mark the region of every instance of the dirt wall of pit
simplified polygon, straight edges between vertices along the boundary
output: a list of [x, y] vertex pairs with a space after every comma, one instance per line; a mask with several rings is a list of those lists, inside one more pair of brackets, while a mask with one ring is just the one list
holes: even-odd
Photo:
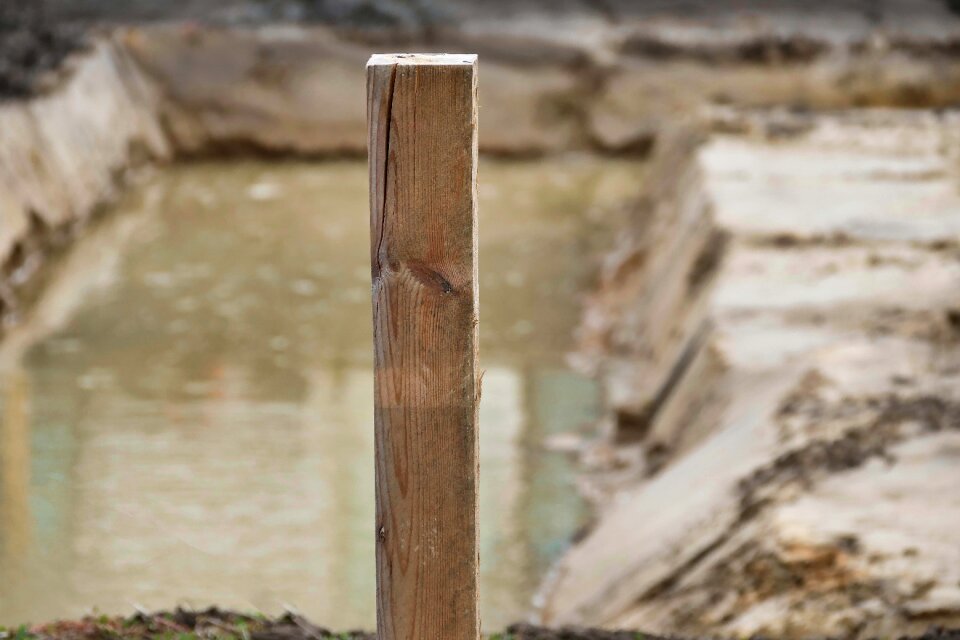
[[[366, 148], [363, 65], [369, 53], [386, 49], [468, 50], [481, 52], [481, 152], [525, 158], [574, 150], [643, 157], [718, 123], [704, 122], [702, 107], [711, 103], [747, 106], [789, 105], [792, 109], [828, 109], [852, 106], [945, 106], [960, 100], [960, 68], [948, 37], [957, 22], [934, 4], [913, 13], [911, 20], [941, 25], [935, 38], [917, 22], [913, 41], [897, 31], [870, 31], [860, 18], [843, 39], [811, 39], [807, 32], [820, 23], [798, 20], [788, 12], [771, 12], [766, 22], [748, 22], [734, 15], [693, 33], [694, 22], [665, 18], [653, 32], [649, 23], [606, 23], [595, 38], [574, 37], [586, 28], [583, 13], [554, 31], [494, 29], [504, 17], [474, 15], [459, 28], [440, 25], [427, 36], [416, 30], [348, 30], [290, 24], [251, 28], [205, 27], [192, 23], [110, 28], [39, 85], [43, 93], [33, 99], [0, 101], [0, 216], [0, 262], [3, 266], [0, 300], [8, 315], [41, 259], [114, 194], [130, 166], [177, 157], [242, 154], [363, 157]], [[622, 423], [644, 424], [645, 403], [627, 398], [611, 386], [611, 413]], [[669, 339], [675, 345], [656, 358], [666, 359], [653, 376], [661, 379], [682, 340]], [[628, 352], [611, 343], [612, 351], [621, 351], [606, 367], [630, 369]], [[656, 201], [671, 187], [660, 185], [650, 197]], [[719, 28], [730, 28], [734, 35], [718, 39]], [[544, 16], [530, 7], [517, 15]], [[784, 29], [772, 37], [769, 24]]]
[[128, 171], [146, 162], [169, 159], [172, 151], [158, 117], [156, 91], [121, 45], [104, 38], [81, 56], [71, 60], [62, 72], [69, 77], [54, 91], [31, 100], [0, 103], [0, 265], [0, 313], [10, 321], [17, 308], [21, 292], [41, 266], [46, 255], [68, 243], [99, 207], [114, 197]]
[[[588, 456], [595, 462], [607, 458], [606, 495], [596, 527], [561, 561], [544, 598], [543, 618], [551, 624], [579, 622], [660, 632], [730, 636], [870, 638], [899, 635], [960, 623], [960, 557], [955, 543], [960, 507], [951, 490], [960, 466], [960, 208], [956, 112], [857, 110], [835, 114], [740, 113], [736, 134], [715, 135], [699, 153], [706, 191], [714, 205], [714, 223], [727, 237], [726, 253], [705, 306], [709, 322], [708, 346], [685, 367], [674, 390], [632, 441], [612, 451], [602, 443]], [[645, 385], [630, 382], [631, 373], [657, 371], [644, 361], [658, 352], [641, 342], [662, 319], [685, 316], [664, 306], [626, 334], [642, 348], [626, 359], [625, 388], [635, 394]], [[643, 312], [643, 293], [627, 310]]]

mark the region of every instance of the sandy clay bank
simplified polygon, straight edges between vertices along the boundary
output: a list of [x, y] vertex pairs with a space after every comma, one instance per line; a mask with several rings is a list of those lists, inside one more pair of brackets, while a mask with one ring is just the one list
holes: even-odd
[[[683, 633], [866, 636], [896, 634], [960, 621], [960, 549], [956, 539], [960, 515], [960, 383], [960, 202], [956, 158], [956, 114], [874, 111], [822, 116], [724, 112], [717, 121], [740, 134], [716, 135], [698, 154], [717, 225], [729, 235], [727, 251], [705, 305], [708, 335], [651, 416], [635, 413], [647, 399], [634, 384], [609, 395], [620, 410], [616, 451], [597, 447], [585, 457], [606, 471], [594, 477], [607, 496], [597, 528], [561, 562], [544, 599], [543, 618], [551, 623], [579, 622]], [[612, 341], [617, 348], [603, 363], [614, 387], [632, 370], [649, 371], [642, 358], [657, 351]], [[654, 294], [638, 305], [651, 327], [661, 322]]]

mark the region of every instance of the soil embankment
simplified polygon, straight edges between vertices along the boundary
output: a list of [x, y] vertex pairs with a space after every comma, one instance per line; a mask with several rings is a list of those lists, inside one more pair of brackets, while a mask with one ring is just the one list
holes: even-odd
[[960, 503], [952, 496], [960, 437], [960, 297], [960, 206], [954, 114], [936, 115], [928, 112], [856, 111], [837, 115], [725, 114], [725, 128], [742, 134], [715, 136], [700, 154], [718, 225], [731, 239], [706, 311], [713, 328], [705, 348], [717, 364], [711, 377], [689, 366], [700, 395], [684, 397], [685, 419], [666, 409], [656, 412], [635, 447], [620, 449], [612, 499], [594, 531], [560, 563], [543, 615], [551, 623], [582, 622], [694, 634], [871, 637], [921, 631], [933, 624], [960, 624], [960, 578], [955, 533], [960, 523]]
[[169, 158], [170, 149], [155, 111], [153, 89], [123, 49], [107, 38], [92, 44], [91, 49], [67, 63], [69, 77], [55, 90], [32, 99], [0, 102], [0, 225], [0, 314], [6, 322], [14, 321], [28, 284], [33, 280], [48, 254], [66, 245], [102, 204], [110, 200], [122, 185], [125, 174], [142, 163]]

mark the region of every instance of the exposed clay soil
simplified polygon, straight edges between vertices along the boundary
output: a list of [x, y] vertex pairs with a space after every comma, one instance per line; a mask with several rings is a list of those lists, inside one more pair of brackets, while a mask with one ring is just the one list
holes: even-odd
[[81, 30], [77, 27], [60, 24], [47, 19], [42, 0], [4, 0], [0, 5], [0, 100], [28, 96], [38, 91], [43, 77], [58, 68], [68, 55], [83, 46], [84, 39]]
[[[956, 629], [960, 615], [960, 575], [951, 572], [954, 534], [959, 502], [943, 499], [949, 492], [931, 485], [957, 466], [960, 438], [960, 334], [955, 291], [960, 280], [953, 113], [867, 110], [838, 114], [746, 111], [737, 135], [716, 134], [698, 154], [716, 225], [730, 237], [706, 305], [711, 324], [710, 349], [700, 362], [715, 358], [723, 366], [685, 364], [670, 393], [634, 440], [586, 451], [586, 463], [611, 469], [592, 495], [612, 495], [604, 516], [561, 562], [541, 613], [547, 623], [604, 623], [695, 636], [795, 638], [823, 637], [868, 638], [921, 635], [934, 624]], [[630, 308], [611, 293], [609, 308], [644, 331], [663, 313], [652, 294]], [[630, 380], [623, 353], [641, 363], [655, 340], [614, 343], [609, 371]], [[688, 268], [672, 271], [678, 284], [663, 285], [663, 291], [678, 291]], [[650, 396], [622, 394], [613, 399], [627, 403]], [[695, 250], [667, 254], [693, 260]]]

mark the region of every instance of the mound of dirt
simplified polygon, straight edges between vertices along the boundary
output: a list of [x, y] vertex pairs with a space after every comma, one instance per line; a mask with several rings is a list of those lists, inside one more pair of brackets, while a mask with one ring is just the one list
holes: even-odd
[[40, 80], [50, 72], [58, 68], [66, 57], [83, 46], [84, 40], [82, 30], [77, 27], [57, 23], [47, 18], [42, 0], [4, 0], [0, 5], [0, 100], [25, 97], [36, 93], [40, 86]]

